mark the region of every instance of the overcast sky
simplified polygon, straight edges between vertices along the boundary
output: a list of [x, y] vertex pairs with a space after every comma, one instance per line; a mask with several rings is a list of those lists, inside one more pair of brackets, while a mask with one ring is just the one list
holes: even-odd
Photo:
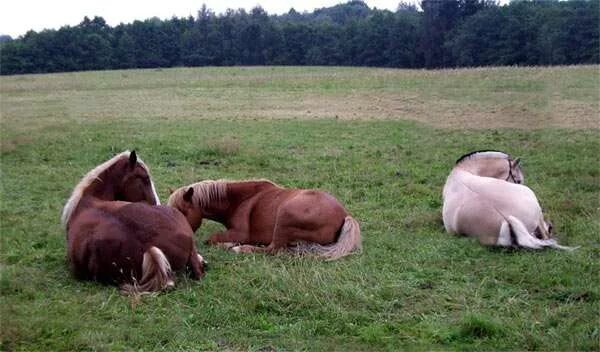
[[[129, 23], [136, 19], [141, 20], [157, 16], [162, 19], [169, 18], [173, 16], [182, 17], [190, 15], [195, 16], [203, 3], [217, 13], [222, 13], [228, 8], [244, 8], [248, 10], [260, 4], [270, 14], [281, 14], [287, 12], [292, 7], [298, 11], [311, 11], [317, 8], [332, 6], [336, 4], [347, 2], [343, 0], [240, 0], [236, 1], [228, 0], [158, 0], [56, 0], [5, 0], [0, 7], [0, 34], [8, 34], [14, 38], [25, 33], [31, 29], [38, 31], [45, 29], [57, 29], [64, 25], [78, 25], [84, 17], [102, 16], [111, 27], [120, 23]], [[366, 3], [372, 8], [395, 10], [400, 0], [367, 0]], [[421, 0], [404, 0], [406, 2], [417, 3]]]

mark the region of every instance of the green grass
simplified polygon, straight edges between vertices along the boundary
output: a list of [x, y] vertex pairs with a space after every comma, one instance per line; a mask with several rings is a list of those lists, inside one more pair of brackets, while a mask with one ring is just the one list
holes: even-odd
[[[411, 349], [492, 350], [600, 350], [599, 236], [600, 232], [600, 133], [598, 129], [566, 129], [562, 122], [535, 126], [536, 121], [502, 115], [500, 125], [487, 125], [487, 117], [470, 116], [473, 129], [465, 129], [426, 118], [440, 109], [435, 100], [422, 105], [423, 112], [396, 120], [377, 112], [377, 102], [370, 102], [353, 117], [343, 102], [357, 96], [414, 95], [416, 100], [434, 94], [456, 103], [457, 114], [477, 106], [503, 114], [503, 108], [521, 104], [540, 116], [557, 112], [549, 105], [531, 105], [525, 97], [502, 101], [501, 95], [516, 97], [521, 93], [543, 102], [555, 98], [554, 107], [569, 101], [581, 111], [594, 110], [595, 116], [582, 116], [580, 121], [598, 122], [597, 107], [598, 78], [583, 77], [599, 68], [593, 66], [552, 69], [504, 69], [441, 71], [414, 71], [332, 68], [243, 68], [122, 71], [2, 77], [2, 142], [0, 215], [0, 333], [2, 350], [239, 350], [384, 350]], [[221, 226], [207, 221], [196, 234], [200, 250], [211, 264], [206, 277], [197, 283], [180, 273], [174, 291], [136, 301], [118, 294], [114, 287], [73, 280], [66, 267], [64, 231], [59, 224], [60, 211], [73, 187], [85, 172], [118, 152], [135, 148], [150, 167], [161, 198], [166, 199], [168, 188], [210, 178], [268, 178], [284, 186], [323, 189], [335, 194], [361, 223], [365, 253], [333, 262], [287, 256], [238, 255], [202, 245], [202, 240]], [[574, 253], [545, 250], [540, 252], [484, 248], [471, 239], [446, 235], [441, 222], [441, 189], [455, 159], [465, 152], [484, 148], [501, 149], [523, 158], [527, 184], [536, 192], [548, 216], [557, 228], [561, 244], [582, 246]], [[483, 74], [496, 83], [483, 82], [478, 92], [469, 87]], [[319, 107], [308, 117], [303, 109], [314, 96]], [[400, 106], [418, 111], [414, 101], [407, 100]], [[297, 114], [285, 107], [300, 104]]]

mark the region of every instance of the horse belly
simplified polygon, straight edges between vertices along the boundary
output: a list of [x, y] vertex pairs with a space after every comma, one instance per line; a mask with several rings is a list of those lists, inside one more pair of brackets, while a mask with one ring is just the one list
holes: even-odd
[[274, 189], [260, 194], [252, 205], [244, 209], [243, 213], [236, 215], [241, 219], [247, 219], [248, 223], [248, 243], [258, 245], [268, 245], [272, 242], [275, 229], [278, 220], [278, 216], [281, 206], [291, 194], [289, 190], [284, 190]]
[[276, 211], [263, 211], [253, 212], [249, 222], [249, 237], [248, 242], [251, 244], [262, 245], [266, 245], [270, 244], [272, 240], [276, 222]]

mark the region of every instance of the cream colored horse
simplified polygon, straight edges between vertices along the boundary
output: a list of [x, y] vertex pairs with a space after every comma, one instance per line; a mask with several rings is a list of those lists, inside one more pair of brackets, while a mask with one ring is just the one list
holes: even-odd
[[538, 249], [546, 247], [568, 250], [575, 249], [559, 245], [552, 235], [552, 225], [544, 220], [541, 208], [535, 195], [531, 189], [521, 184], [524, 179], [519, 163], [519, 159], [513, 160], [506, 153], [495, 151], [478, 151], [466, 155], [460, 158], [447, 179], [443, 192], [443, 219], [446, 230], [451, 233], [462, 234], [475, 237], [484, 245]]

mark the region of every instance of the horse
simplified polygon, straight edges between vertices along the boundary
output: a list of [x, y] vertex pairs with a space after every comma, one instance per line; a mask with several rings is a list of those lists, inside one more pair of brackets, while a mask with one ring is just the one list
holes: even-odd
[[443, 220], [446, 232], [476, 237], [482, 245], [536, 249], [547, 247], [566, 250], [570, 250], [574, 248], [559, 245], [553, 235], [553, 225], [545, 220], [540, 205], [533, 191], [523, 184], [524, 178], [517, 158], [513, 160], [511, 156], [501, 151], [483, 150], [466, 154], [458, 159], [444, 186], [443, 193]]
[[219, 222], [226, 226], [226, 231], [218, 232], [211, 235], [206, 242], [213, 245], [220, 245], [239, 253], [263, 252], [272, 254], [284, 250], [288, 250], [302, 254], [313, 254], [331, 261], [361, 250], [360, 225], [345, 209], [336, 198], [325, 192], [308, 189], [289, 189], [281, 187], [268, 180], [231, 181], [221, 180], [207, 180], [182, 187], [172, 192], [167, 203], [183, 213], [194, 232], [199, 228], [204, 218]]
[[135, 151], [124, 151], [96, 167], [86, 174], [75, 187], [63, 210], [61, 220], [66, 231], [67, 247], [67, 255], [72, 273], [79, 279], [119, 285], [122, 292], [127, 294], [155, 292], [174, 286], [173, 271], [189, 267], [193, 278], [200, 279], [204, 274], [204, 260], [196, 251], [192, 230], [183, 215], [173, 208], [161, 205], [147, 166], [137, 156]]

